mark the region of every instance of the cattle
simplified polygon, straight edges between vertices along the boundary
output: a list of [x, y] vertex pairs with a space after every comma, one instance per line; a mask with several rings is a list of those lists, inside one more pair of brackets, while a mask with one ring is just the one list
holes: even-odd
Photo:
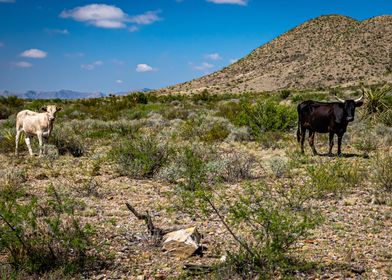
[[53, 125], [56, 117], [56, 113], [62, 109], [55, 106], [57, 105], [49, 105], [41, 109], [45, 112], [40, 113], [28, 110], [21, 111], [17, 114], [16, 121], [16, 126], [15, 155], [18, 156], [18, 146], [20, 137], [22, 132], [26, 133], [25, 134], [25, 140], [30, 156], [33, 156], [33, 154], [30, 141], [30, 137], [36, 135], [38, 139], [39, 143], [39, 156], [43, 156], [43, 141], [48, 139], [53, 129]]
[[338, 138], [338, 149], [337, 154], [341, 155], [341, 146], [342, 138], [347, 128], [348, 124], [354, 120], [355, 108], [363, 105], [363, 94], [360, 98], [353, 100], [343, 100], [337, 97], [338, 102], [321, 102], [310, 100], [304, 101], [297, 106], [298, 118], [297, 140], [301, 145], [301, 152], [304, 153], [304, 145], [306, 130], [309, 130], [309, 144], [311, 147], [314, 155], [318, 155], [314, 145], [314, 141], [315, 133], [329, 133], [329, 150], [328, 154], [332, 156], [332, 150], [334, 143], [334, 135], [336, 134]]

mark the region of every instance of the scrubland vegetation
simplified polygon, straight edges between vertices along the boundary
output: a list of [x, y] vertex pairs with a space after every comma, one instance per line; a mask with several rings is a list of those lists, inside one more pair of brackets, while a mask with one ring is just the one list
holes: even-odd
[[[377, 87], [366, 90], [365, 105], [357, 109], [355, 121], [350, 124], [344, 137], [341, 157], [327, 157], [328, 136], [316, 134], [316, 146], [322, 156], [312, 156], [310, 147], [306, 144], [305, 155], [301, 154], [295, 135], [297, 124], [296, 104], [306, 99], [333, 100], [333, 94], [346, 97], [359, 95], [359, 89], [324, 91], [288, 91], [252, 94], [210, 94], [206, 91], [192, 96], [176, 95], [133, 94], [129, 96], [82, 100], [25, 101], [11, 97], [0, 99], [0, 250], [0, 272], [3, 279], [22, 279], [36, 277], [47, 279], [69, 278], [106, 279], [155, 279], [175, 278], [192, 279], [287, 279], [340, 278], [387, 279], [392, 277], [391, 230], [392, 224], [392, 94], [384, 88]], [[25, 145], [21, 143], [22, 152], [18, 158], [14, 158], [15, 113], [23, 109], [39, 110], [43, 104], [60, 104], [63, 109], [58, 115], [44, 158], [28, 157]], [[202, 254], [185, 259], [178, 259], [165, 252], [147, 232], [144, 224], [134, 218], [124, 205], [128, 202], [141, 212], [148, 212], [156, 224], [163, 228], [198, 226], [203, 236]], [[183, 269], [184, 264], [200, 265], [198, 270]]]

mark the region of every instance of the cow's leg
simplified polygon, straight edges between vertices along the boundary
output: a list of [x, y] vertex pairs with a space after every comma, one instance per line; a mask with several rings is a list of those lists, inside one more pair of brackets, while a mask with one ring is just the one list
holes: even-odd
[[309, 145], [311, 146], [313, 154], [316, 155], [317, 155], [317, 152], [315, 148], [314, 141], [315, 136], [315, 132], [310, 130], [309, 133]]
[[15, 155], [18, 156], [18, 149], [19, 143], [21, 132], [18, 128], [16, 131], [15, 146]]
[[26, 145], [27, 145], [30, 156], [33, 156], [33, 152], [32, 151], [30, 139], [29, 135], [26, 135], [25, 140]]
[[42, 133], [37, 133], [37, 137], [39, 142], [39, 157], [42, 157], [43, 153], [43, 137]]
[[304, 153], [304, 144], [306, 132], [306, 128], [302, 127], [301, 128], [300, 142], [301, 144], [301, 153]]
[[341, 155], [341, 146], [343, 135], [344, 134], [338, 134], [338, 150], [337, 154], [340, 155]]
[[331, 132], [329, 134], [329, 151], [328, 153], [331, 157], [332, 153], [332, 149], [334, 144], [334, 138], [333, 140], [334, 136], [334, 134], [335, 133]]

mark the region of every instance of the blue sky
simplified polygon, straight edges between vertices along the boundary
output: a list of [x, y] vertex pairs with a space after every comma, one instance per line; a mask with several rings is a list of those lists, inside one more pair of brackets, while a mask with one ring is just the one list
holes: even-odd
[[190, 80], [220, 69], [284, 32], [314, 17], [329, 14], [343, 14], [360, 20], [379, 15], [392, 14], [392, 0], [277, 0], [273, 1], [243, 0], [128, 0], [117, 1], [55, 0], [0, 0], [0, 90], [25, 91], [30, 89], [39, 90], [49, 90], [70, 89], [80, 91], [88, 91], [117, 92], [140, 88], [158, 88]]

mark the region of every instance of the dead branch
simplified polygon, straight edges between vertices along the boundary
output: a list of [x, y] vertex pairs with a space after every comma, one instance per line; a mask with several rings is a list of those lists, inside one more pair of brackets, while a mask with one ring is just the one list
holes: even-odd
[[147, 226], [147, 228], [151, 236], [162, 238], [163, 236], [167, 231], [165, 231], [159, 228], [155, 227], [152, 221], [152, 219], [148, 212], [146, 210], [146, 214], [142, 214], [136, 211], [136, 209], [128, 203], [125, 203], [128, 209], [134, 214], [136, 218], [140, 220], [144, 220]]

